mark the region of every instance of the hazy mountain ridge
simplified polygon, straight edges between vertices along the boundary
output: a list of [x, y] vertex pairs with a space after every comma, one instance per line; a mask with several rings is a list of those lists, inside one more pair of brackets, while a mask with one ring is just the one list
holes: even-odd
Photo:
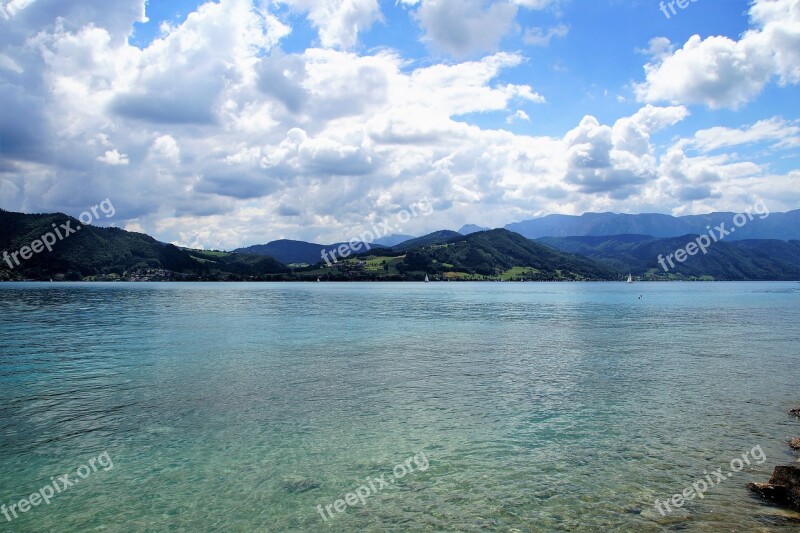
[[721, 241], [710, 245], [706, 254], [698, 253], [682, 262], [673, 261], [674, 268], [665, 260], [669, 273], [659, 263], [659, 256], [664, 258], [694, 241], [698, 235], [688, 235], [672, 238], [658, 239], [648, 236], [623, 235], [603, 237], [590, 236], [582, 237], [545, 237], [536, 241], [560, 250], [581, 255], [601, 262], [618, 271], [628, 271], [637, 276], [679, 278], [710, 278], [721, 280], [800, 280], [800, 241], [764, 240]]
[[468, 235], [479, 232], [483, 231], [487, 231], [491, 228], [479, 226], [474, 224], [464, 224], [457, 232], [463, 235]]
[[[443, 279], [605, 280], [620, 279], [629, 272], [646, 279], [791, 280], [800, 279], [800, 240], [754, 239], [718, 242], [711, 245], [707, 255], [696, 254], [665, 273], [657, 260], [685, 247], [697, 237], [691, 234], [670, 238], [631, 234], [610, 236], [546, 237], [535, 241], [505, 229], [491, 230], [464, 235], [446, 230], [411, 239], [391, 248], [376, 245], [354, 252], [346, 261], [341, 258], [330, 267], [321, 261], [321, 251], [336, 249], [344, 244], [325, 245], [285, 240], [229, 252], [190, 250], [163, 243], [147, 235], [114, 228], [83, 226], [81, 230], [56, 243], [52, 252], [37, 253], [17, 267], [11, 269], [6, 259], [0, 261], [0, 279], [108, 279], [154, 277], [158, 279], [265, 280], [342, 279], [418, 279], [426, 274]], [[0, 211], [0, 252], [14, 253], [52, 230], [54, 224], [70, 223], [76, 228], [81, 222], [62, 214], [30, 215]], [[309, 266], [285, 267], [280, 258], [288, 264], [304, 263]]]
[[[294, 264], [305, 264], [312, 265], [322, 261], [323, 253], [338, 249], [341, 245], [350, 246], [345, 243], [339, 243], [327, 245], [312, 243], [301, 241], [282, 239], [262, 245], [255, 245], [243, 248], [234, 249], [234, 253], [249, 254], [271, 257], [283, 264], [287, 265]], [[369, 245], [376, 247], [383, 247], [379, 245]]]
[[387, 247], [391, 247], [396, 246], [403, 243], [416, 238], [415, 236], [409, 235], [395, 234], [375, 239], [371, 245], [378, 245]]
[[[707, 233], [707, 226], [715, 227], [723, 222], [729, 230], [732, 226], [735, 213], [720, 212], [707, 214], [677, 217], [663, 214], [636, 214], [588, 213], [578, 216], [556, 214], [506, 225], [506, 229], [519, 233], [527, 238], [538, 239], [544, 237], [602, 236], [629, 234], [649, 235], [659, 238], [677, 237], [682, 235]], [[754, 213], [754, 219], [750, 220], [727, 238], [728, 240], [767, 239], [793, 240], [800, 239], [800, 209], [783, 213], [772, 213], [762, 219]]]
[[[729, 230], [735, 214], [721, 212], [702, 215], [694, 215], [682, 217], [660, 214], [637, 214], [589, 213], [580, 216], [562, 215], [549, 215], [541, 218], [509, 224], [504, 228], [530, 239], [546, 237], [595, 236], [602, 238], [611, 235], [647, 235], [657, 238], [677, 237], [694, 233], [705, 233], [707, 225], [714, 227], [724, 222]], [[762, 220], [754, 213], [754, 219], [727, 236], [727, 241], [754, 239], [774, 239], [787, 240], [800, 239], [800, 209], [786, 213], [772, 213]], [[235, 252], [270, 256], [285, 264], [317, 264], [322, 258], [322, 252], [336, 249], [344, 243], [326, 245], [302, 241], [285, 239], [270, 242], [266, 244], [237, 248]], [[442, 230], [418, 237], [406, 235], [391, 235], [377, 240], [370, 247], [383, 247], [406, 250], [429, 244], [441, 244], [461, 236], [490, 230], [473, 224], [465, 224], [458, 231]]]

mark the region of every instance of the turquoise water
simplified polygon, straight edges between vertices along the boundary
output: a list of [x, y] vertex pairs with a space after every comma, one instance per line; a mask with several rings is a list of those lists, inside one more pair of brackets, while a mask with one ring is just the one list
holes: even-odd
[[[788, 531], [800, 528], [800, 516], [762, 504], [744, 489], [748, 481], [766, 481], [774, 465], [797, 460], [784, 441], [800, 434], [800, 422], [785, 415], [788, 408], [800, 405], [800, 283], [548, 283], [314, 284], [0, 284], [0, 504], [11, 505], [107, 451], [114, 468], [98, 470], [57, 496], [9, 522], [0, 514], [0, 531], [270, 531]], [[654, 499], [665, 500], [711, 472], [758, 445], [767, 459], [744, 469], [666, 517], [654, 509]], [[409, 474], [324, 522], [318, 510], [380, 475], [391, 478], [394, 467], [422, 451], [430, 466]]]

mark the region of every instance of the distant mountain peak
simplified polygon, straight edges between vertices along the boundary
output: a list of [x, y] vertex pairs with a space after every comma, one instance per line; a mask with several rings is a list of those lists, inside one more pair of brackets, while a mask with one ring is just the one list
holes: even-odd
[[414, 236], [409, 235], [395, 234], [390, 235], [382, 237], [374, 240], [371, 244], [374, 245], [379, 245], [387, 247], [392, 247], [415, 238]]
[[490, 228], [480, 226], [472, 224], [464, 224], [457, 232], [463, 235], [468, 235], [470, 234], [489, 230]]
[[411, 239], [393, 247], [398, 250], [406, 250], [429, 245], [443, 244], [463, 236], [461, 234], [451, 230], [440, 230], [417, 238]]
[[[734, 212], [719, 212], [697, 215], [676, 216], [657, 213], [625, 214], [588, 212], [581, 215], [564, 215], [556, 214], [509, 224], [505, 228], [532, 239], [548, 237], [635, 235], [651, 235], [656, 238], [664, 238], [677, 237], [689, 234], [701, 234], [707, 232], [707, 227], [725, 223], [731, 228]], [[758, 215], [736, 231], [735, 235], [728, 236], [726, 240], [763, 239], [777, 239], [786, 241], [800, 238], [800, 209], [783, 213], [771, 213], [763, 219]]]

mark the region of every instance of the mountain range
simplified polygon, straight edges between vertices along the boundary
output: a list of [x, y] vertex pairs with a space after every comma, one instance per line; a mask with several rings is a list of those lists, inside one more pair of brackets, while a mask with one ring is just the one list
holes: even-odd
[[696, 279], [700, 278], [726, 280], [800, 280], [800, 241], [763, 240], [720, 241], [707, 248], [707, 253], [698, 253], [683, 262], [673, 261], [674, 269], [664, 260], [667, 271], [659, 264], [659, 260], [695, 241], [696, 235], [657, 239], [651, 236], [633, 235], [619, 235], [608, 237], [550, 237], [538, 239], [538, 242], [565, 252], [579, 255], [598, 261], [617, 271], [628, 272], [643, 278], [654, 278], [659, 277]]
[[619, 272], [615, 272], [612, 268], [595, 261], [574, 254], [562, 252], [504, 229], [497, 229], [453, 237], [444, 244], [437, 243], [427, 244], [408, 250], [401, 270], [442, 275], [453, 273], [491, 277], [510, 278], [523, 278], [529, 280], [607, 280], [619, 277]]
[[[705, 233], [723, 223], [730, 229], [736, 214], [731, 212], [719, 212], [702, 215], [693, 215], [677, 217], [661, 214], [636, 214], [588, 213], [579, 216], [561, 215], [551, 215], [506, 225], [505, 229], [532, 239], [551, 237], [639, 235], [661, 238], [679, 237], [684, 235]], [[753, 210], [753, 218], [726, 237], [728, 241], [755, 239], [775, 239], [787, 241], [800, 238], [800, 209], [784, 213], [767, 213], [766, 209]], [[330, 251], [339, 247], [341, 243], [326, 245], [309, 243], [301, 241], [281, 240], [262, 245], [256, 245], [234, 250], [240, 253], [253, 253], [270, 256], [285, 264], [313, 264], [319, 261], [323, 251]], [[489, 230], [488, 228], [466, 223], [457, 231], [443, 230], [419, 237], [407, 235], [393, 235], [375, 240], [371, 245], [406, 250], [426, 244], [442, 243], [460, 235], [468, 235]]]
[[464, 224], [457, 232], [463, 235], [467, 235], [491, 229], [492, 228], [478, 226], [473, 224]]
[[[11, 260], [61, 223], [80, 227], [79, 220], [60, 214], [32, 215], [0, 211], [0, 279], [181, 280], [415, 280], [428, 275], [441, 280], [469, 280], [492, 279], [515, 280], [619, 280], [631, 273], [642, 279], [787, 280], [800, 279], [800, 240], [762, 239], [727, 240], [714, 243], [705, 254], [697, 254], [665, 272], [658, 259], [683, 248], [698, 237], [693, 233], [664, 238], [640, 234], [622, 234], [607, 236], [542, 237], [534, 240], [506, 229], [470, 232], [467, 236], [447, 229], [420, 237], [396, 236], [383, 242], [398, 242], [390, 247], [375, 243], [346, 259], [327, 264], [320, 261], [323, 251], [338, 248], [343, 244], [323, 245], [300, 241], [284, 240], [243, 248], [233, 252], [193, 250], [162, 243], [147, 235], [114, 228], [84, 227], [54, 244], [51, 251], [41, 250], [15, 266]], [[791, 236], [796, 228], [772, 228], [774, 232]], [[770, 216], [789, 222], [799, 212], [792, 212], [783, 217]]]
[[[328, 245], [317, 244], [301, 241], [283, 239], [275, 241], [262, 245], [255, 245], [234, 250], [234, 253], [241, 254], [251, 254], [271, 257], [286, 265], [311, 264], [315, 264], [321, 261], [322, 257], [325, 252], [330, 253], [338, 248], [342, 245], [349, 246], [345, 243], [339, 243]], [[373, 243], [371, 246], [378, 247], [384, 247]]]
[[[663, 214], [637, 214], [587, 213], [579, 216], [561, 215], [552, 215], [506, 225], [505, 229], [516, 232], [528, 238], [586, 236], [603, 236], [633, 234], [646, 235], [658, 238], [678, 237], [689, 234], [702, 234], [723, 223], [730, 229], [734, 225], [733, 220], [737, 213], [727, 212], [718, 212], [701, 215], [692, 215], [676, 217]], [[800, 238], [800, 209], [784, 213], [770, 213], [765, 209], [752, 209], [753, 217], [725, 239], [730, 240], [763, 239], [795, 240]]]

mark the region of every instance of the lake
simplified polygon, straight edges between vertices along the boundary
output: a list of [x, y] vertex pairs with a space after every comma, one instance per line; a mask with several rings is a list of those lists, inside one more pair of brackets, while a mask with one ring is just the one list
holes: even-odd
[[[0, 296], [0, 504], [18, 506], [10, 521], [0, 513], [1, 531], [514, 531], [797, 531], [800, 515], [763, 504], [744, 487], [749, 481], [767, 481], [774, 466], [798, 460], [785, 441], [800, 434], [800, 422], [785, 413], [800, 404], [800, 283], [674, 283], [455, 283], [164, 284], [2, 283]], [[662, 514], [655, 506], [721, 468], [726, 477], [699, 497]], [[55, 495], [22, 513], [19, 500], [51, 492]], [[747, 452], [747, 464], [733, 472], [730, 462]]]

